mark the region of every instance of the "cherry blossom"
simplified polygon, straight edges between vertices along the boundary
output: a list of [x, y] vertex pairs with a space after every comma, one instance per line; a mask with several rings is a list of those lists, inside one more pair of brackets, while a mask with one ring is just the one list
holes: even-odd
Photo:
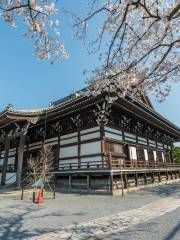
[[6, 22], [15, 28], [17, 25], [17, 20], [18, 18], [23, 21], [27, 28], [27, 32], [23, 35], [33, 42], [33, 46], [35, 50], [35, 54], [38, 59], [48, 59], [52, 63], [57, 60], [61, 58], [67, 58], [68, 55], [62, 42], [59, 38], [60, 34], [58, 29], [59, 21], [55, 17], [58, 11], [55, 4], [55, 1], [51, 0], [0, 0], [0, 17]]
[[[76, 28], [76, 37], [86, 42], [91, 53], [100, 51], [100, 59], [102, 62], [101, 67], [94, 69], [87, 81], [91, 85], [90, 92], [94, 95], [103, 91], [110, 91], [122, 96], [127, 92], [134, 96], [136, 95], [152, 93], [161, 101], [170, 93], [172, 84], [180, 80], [180, 56], [179, 52], [180, 42], [180, 34], [179, 30], [180, 22], [180, 0], [105, 0], [101, 1], [95, 0], [89, 0], [89, 12], [85, 18], [74, 17], [75, 21], [74, 27]], [[97, 29], [95, 38], [92, 39], [92, 29], [94, 21]]]

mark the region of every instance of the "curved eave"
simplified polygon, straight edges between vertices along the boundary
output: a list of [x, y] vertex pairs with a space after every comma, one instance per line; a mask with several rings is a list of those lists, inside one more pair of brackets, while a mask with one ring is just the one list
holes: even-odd
[[149, 108], [149, 107], [144, 105], [139, 102], [135, 102], [133, 103], [141, 108], [143, 108], [143, 110], [148, 112], [157, 118], [159, 118], [159, 119], [167, 124], [180, 132], [180, 128], [176, 125], [157, 112], [153, 109]]
[[177, 142], [178, 141], [180, 140], [180, 128], [179, 128], [169, 121], [167, 120], [159, 114], [157, 113], [152, 109], [144, 107], [143, 105], [134, 101], [133, 102], [129, 100], [125, 99], [119, 99], [119, 101], [114, 105], [117, 106], [119, 108], [124, 110], [136, 116], [144, 121], [145, 121], [153, 125], [166, 132], [172, 136], [176, 138]]
[[[54, 119], [55, 116], [61, 117], [61, 118], [65, 116], [73, 113], [77, 111], [81, 111], [91, 106], [92, 106], [97, 103], [103, 99], [102, 96], [93, 97], [89, 97], [83, 96], [84, 97], [79, 97], [70, 101], [65, 102], [67, 103], [60, 104], [56, 106], [51, 106], [53, 107], [48, 108], [47, 113], [47, 119], [50, 120]], [[43, 119], [45, 118], [45, 114], [42, 118]]]
[[36, 124], [39, 121], [41, 114], [37, 113], [31, 113], [33, 112], [28, 113], [23, 112], [23, 114], [21, 111], [17, 112], [7, 110], [7, 111], [2, 112], [0, 115], [0, 128], [3, 128], [8, 126], [14, 123], [21, 122], [28, 122], [32, 124]]

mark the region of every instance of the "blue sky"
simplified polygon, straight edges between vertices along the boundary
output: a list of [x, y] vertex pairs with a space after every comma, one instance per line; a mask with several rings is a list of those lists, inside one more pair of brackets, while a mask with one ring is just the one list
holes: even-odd
[[[36, 60], [33, 54], [32, 44], [21, 35], [25, 30], [21, 28], [11, 28], [1, 20], [0, 23], [1, 34], [0, 47], [1, 58], [0, 73], [0, 84], [1, 88], [0, 99], [0, 111], [9, 103], [13, 104], [15, 109], [24, 109], [46, 107], [50, 101], [56, 100], [84, 87], [85, 86], [83, 74], [84, 69], [92, 69], [99, 64], [97, 56], [89, 55], [88, 54], [85, 47], [78, 41], [72, 38], [73, 33], [69, 23], [71, 23], [68, 17], [63, 16], [59, 21], [64, 23], [60, 27], [65, 46], [71, 57], [67, 60], [63, 60], [51, 65], [48, 62]], [[159, 103], [154, 100], [152, 101], [157, 111], [180, 127], [180, 82], [179, 84], [174, 85], [171, 93], [165, 102]], [[70, 0], [60, 0], [60, 6], [75, 12], [82, 13], [85, 5], [85, 0], [78, 0], [74, 1]]]

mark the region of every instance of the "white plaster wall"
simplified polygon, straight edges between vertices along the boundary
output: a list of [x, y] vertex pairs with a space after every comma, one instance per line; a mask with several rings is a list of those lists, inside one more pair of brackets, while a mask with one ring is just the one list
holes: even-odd
[[15, 164], [15, 156], [11, 156], [13, 157], [9, 157], [8, 160], [8, 164]]
[[137, 154], [136, 147], [131, 146], [129, 147], [130, 153], [130, 159], [135, 160], [137, 160]]
[[148, 150], [146, 149], [144, 149], [145, 160], [147, 161], [148, 159]]
[[161, 152], [162, 156], [163, 162], [165, 162], [165, 157], [163, 152]]
[[87, 129], [80, 131], [80, 134], [90, 133], [91, 132], [100, 130], [100, 127], [98, 126], [96, 127], [95, 127]]
[[138, 140], [141, 141], [147, 142], [147, 139], [146, 138], [138, 137]]
[[71, 168], [74, 169], [78, 168], [78, 159], [69, 159], [65, 160], [60, 160], [59, 163], [59, 167], [68, 168], [69, 170], [70, 165], [70, 163], [71, 165], [72, 163]]
[[84, 162], [89, 162], [98, 161], [102, 161], [102, 157], [100, 156], [96, 156], [98, 157], [89, 157], [81, 158], [81, 163]]
[[[100, 156], [96, 156], [98, 157], [91, 157], [81, 158], [81, 167], [87, 167], [89, 165], [90, 168], [96, 168], [98, 164], [101, 165], [102, 163], [102, 157]], [[86, 163], [89, 162], [89, 164]]]
[[77, 156], [78, 154], [78, 146], [76, 145], [72, 146], [66, 147], [61, 147], [60, 150], [60, 158], [63, 158]]
[[3, 163], [4, 159], [0, 159], [0, 166], [3, 166]]
[[157, 161], [157, 152], [155, 150], [153, 151], [154, 161]]
[[149, 140], [149, 143], [154, 144], [156, 144], [156, 142], [151, 140]]
[[115, 134], [107, 132], [105, 132], [105, 137], [117, 140], [122, 141], [122, 136]]
[[64, 139], [74, 137], [78, 135], [78, 132], [75, 132], [73, 133], [60, 136], [60, 139]]
[[122, 133], [122, 131], [108, 127], [104, 127], [105, 131], [110, 131], [114, 133], [119, 134], [121, 135]]
[[43, 146], [41, 145], [33, 147], [29, 147], [29, 150], [39, 149]]
[[37, 143], [29, 144], [29, 148], [28, 149], [30, 150], [37, 149], [42, 147], [42, 142], [35, 142]]
[[96, 138], [100, 138], [100, 132], [95, 132], [97, 133], [92, 133], [84, 135], [81, 136], [81, 141], [92, 139]]
[[163, 149], [163, 144], [159, 142], [157, 142], [157, 148], [162, 149]]
[[32, 147], [37, 145], [41, 145], [43, 143], [39, 141], [40, 142], [36, 142], [28, 145], [30, 146], [28, 147]]
[[146, 138], [138, 137], [138, 143], [145, 145], [147, 145], [147, 139]]
[[16, 173], [6, 173], [6, 179], [5, 184], [9, 184], [17, 182], [16, 181]]
[[[47, 139], [46, 138], [45, 142], [47, 146], [51, 146], [59, 144], [58, 143], [58, 137], [53, 138]], [[42, 147], [42, 142], [38, 141], [40, 142], [32, 143], [34, 144], [29, 144], [29, 148], [27, 149], [32, 150], [43, 148]]]
[[59, 159], [59, 164], [63, 164], [74, 163], [78, 163], [78, 159], [67, 159], [65, 160], [61, 159], [60, 161]]
[[75, 137], [68, 139], [60, 140], [60, 145], [68, 144], [78, 142], [78, 138], [76, 137]]
[[53, 137], [55, 138], [50, 138], [45, 140], [45, 143], [52, 142], [57, 142], [58, 141], [58, 137]]
[[136, 135], [125, 132], [125, 134], [124, 132], [125, 138], [132, 138], [136, 139]]
[[16, 149], [14, 148], [9, 150], [9, 155], [14, 155], [16, 153]]
[[81, 155], [87, 155], [101, 153], [101, 143], [100, 141], [96, 141], [96, 142], [87, 143], [85, 144], [81, 144]]
[[54, 141], [56, 142], [52, 142], [46, 143], [46, 146], [53, 146], [58, 144], [58, 141]]

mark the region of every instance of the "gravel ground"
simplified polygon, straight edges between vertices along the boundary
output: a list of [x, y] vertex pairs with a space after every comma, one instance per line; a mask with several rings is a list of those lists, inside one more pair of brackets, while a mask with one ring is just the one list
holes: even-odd
[[[130, 210], [136, 209], [148, 204], [162, 199], [171, 197], [175, 199], [180, 199], [180, 184], [176, 183], [177, 184], [170, 184], [153, 188], [144, 189], [137, 192], [130, 193], [123, 198], [119, 196], [88, 195], [72, 194], [64, 194], [58, 193], [55, 200], [51, 199], [47, 200], [40, 206], [31, 203], [27, 201], [20, 201], [18, 196], [10, 196], [2, 198], [0, 197], [0, 239], [4, 240], [21, 239], [30, 239], [31, 237], [40, 236], [41, 234], [54, 232], [59, 230], [63, 226], [71, 224], [77, 224], [113, 214], [115, 214]], [[180, 209], [176, 209], [176, 210], [166, 214], [159, 218], [155, 218], [150, 221], [132, 226], [127, 231], [119, 233], [104, 236], [102, 239], [121, 239], [125, 240], [128, 239], [133, 240], [140, 239], [157, 240], [161, 239], [165, 240], [176, 239], [180, 239], [179, 234], [180, 221], [179, 217]], [[172, 233], [177, 232], [173, 237], [175, 238], [164, 238]]]
[[110, 234], [97, 238], [97, 240], [149, 240], [180, 240], [180, 207], [175, 210], [169, 213], [157, 218], [155, 218], [142, 224], [139, 224], [129, 228], [124, 231], [121, 231], [115, 234]]

